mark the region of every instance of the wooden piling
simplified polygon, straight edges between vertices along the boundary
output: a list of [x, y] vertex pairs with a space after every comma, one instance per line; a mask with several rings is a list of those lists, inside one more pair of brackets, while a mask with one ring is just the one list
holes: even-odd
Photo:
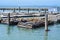
[[8, 23], [10, 26], [10, 13], [8, 13]]
[[14, 13], [15, 11], [15, 7], [13, 11]]
[[19, 13], [20, 11], [20, 6], [19, 8]]
[[45, 14], [45, 31], [48, 31], [48, 14]]
[[28, 9], [28, 15], [29, 13], [29, 7]]
[[59, 14], [60, 12], [60, 7], [57, 7], [57, 10]]
[[45, 31], [48, 31], [48, 14], [47, 13], [48, 9], [44, 9], [45, 11]]
[[40, 14], [40, 10], [39, 8], [39, 12]]

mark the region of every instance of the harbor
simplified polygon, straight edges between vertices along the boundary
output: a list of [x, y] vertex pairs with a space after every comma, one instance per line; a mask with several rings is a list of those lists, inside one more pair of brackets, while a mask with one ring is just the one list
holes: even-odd
[[60, 0], [0, 0], [0, 40], [60, 40]]
[[[0, 10], [3, 10], [3, 12], [6, 10], [13, 10], [13, 12], [12, 13], [1, 13], [0, 17], [1, 15], [1, 20], [0, 20], [2, 24], [15, 25], [19, 26], [17, 27], [30, 28], [38, 28], [43, 26], [48, 27], [47, 25], [53, 25], [55, 21], [56, 22], [59, 22], [60, 18], [59, 19], [60, 16], [57, 15], [60, 15], [57, 11], [57, 13], [52, 13], [54, 12], [50, 13], [47, 11], [50, 9], [46, 8], [22, 8], [18, 7], [20, 8], [0, 8]], [[33, 13], [35, 12], [30, 13], [31, 9], [33, 11], [38, 11], [38, 13]], [[23, 13], [19, 11], [24, 10], [26, 11], [27, 9], [27, 13], [23, 12]], [[19, 12], [19, 13], [15, 11], [18, 10]], [[58, 9], [57, 8], [57, 10], [58, 10]], [[41, 12], [42, 11], [44, 12]], [[54, 18], [55, 18], [55, 19], [54, 20]]]
[[[27, 9], [26, 8], [23, 8], [23, 9], [21, 8], [22, 10], [27, 10], [27, 12], [20, 12], [21, 10], [19, 11], [19, 8], [13, 8], [13, 9], [10, 8], [0, 8], [1, 11], [3, 11], [3, 12], [0, 12], [0, 34], [1, 36], [0, 37], [1, 39], [0, 40], [53, 40], [54, 39], [54, 40], [59, 40], [60, 38], [59, 37], [60, 37], [60, 35], [59, 34], [60, 32], [59, 31], [60, 30], [60, 27], [59, 26], [60, 26], [60, 14], [59, 11], [56, 12], [50, 12], [48, 11], [49, 9], [48, 8], [36, 8], [36, 9], [35, 8], [27, 8]], [[7, 12], [5, 13], [5, 10], [8, 10], [9, 11], [9, 10], [12, 10], [13, 12]], [[38, 10], [38, 12], [30, 12], [32, 10], [32, 11]], [[16, 12], [17, 9], [19, 12]], [[58, 33], [57, 35], [56, 33]], [[39, 11], [39, 10], [41, 10]], [[43, 12], [42, 11], [43, 11]], [[2, 35], [3, 34], [3, 35]], [[59, 36], [59, 37], [58, 36]]]

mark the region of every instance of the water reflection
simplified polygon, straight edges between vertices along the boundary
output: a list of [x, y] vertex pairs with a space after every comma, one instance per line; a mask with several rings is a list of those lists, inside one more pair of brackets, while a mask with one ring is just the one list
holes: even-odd
[[32, 32], [33, 30], [34, 29], [29, 29], [25, 28], [17, 27], [20, 32], [21, 30], [27, 32]]
[[44, 34], [44, 40], [48, 40], [48, 31], [45, 31]]
[[7, 34], [10, 35], [11, 34], [11, 30], [13, 30], [13, 26], [11, 26], [7, 25]]
[[[46, 32], [48, 31], [44, 31], [44, 27], [43, 27], [36, 29], [28, 29], [15, 26], [9, 26], [4, 24], [0, 24], [0, 40], [54, 40], [52, 39], [57, 40], [59, 40], [60, 39], [59, 36], [60, 38], [59, 32], [60, 34], [60, 24], [58, 25], [50, 26], [49, 28], [51, 31]], [[56, 27], [55, 28], [55, 26], [56, 26]]]

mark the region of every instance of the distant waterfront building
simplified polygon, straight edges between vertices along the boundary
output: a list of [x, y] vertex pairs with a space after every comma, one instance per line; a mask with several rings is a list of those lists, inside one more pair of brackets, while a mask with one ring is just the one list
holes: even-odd
[[57, 7], [57, 12], [60, 13], [60, 7]]

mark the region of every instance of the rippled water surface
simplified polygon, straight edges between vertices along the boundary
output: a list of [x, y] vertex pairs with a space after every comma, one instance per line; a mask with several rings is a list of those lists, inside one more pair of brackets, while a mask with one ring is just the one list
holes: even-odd
[[51, 30], [47, 32], [43, 29], [45, 28], [43, 27], [36, 29], [30, 29], [22, 28], [15, 26], [9, 26], [4, 24], [0, 24], [0, 40], [60, 40], [60, 24], [56, 24], [52, 26], [49, 26], [49, 30]]

